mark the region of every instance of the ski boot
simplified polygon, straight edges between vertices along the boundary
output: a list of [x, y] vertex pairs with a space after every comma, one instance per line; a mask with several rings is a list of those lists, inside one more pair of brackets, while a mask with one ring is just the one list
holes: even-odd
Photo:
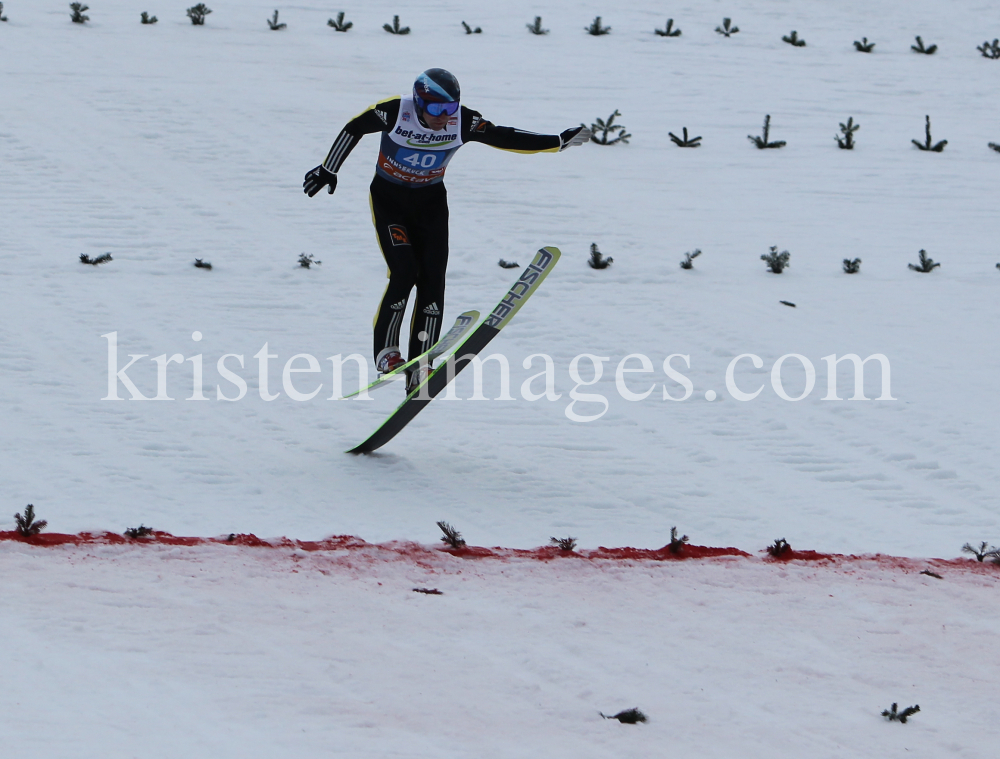
[[387, 348], [381, 352], [376, 360], [376, 368], [380, 375], [388, 374], [394, 371], [404, 364], [405, 362], [397, 348]]

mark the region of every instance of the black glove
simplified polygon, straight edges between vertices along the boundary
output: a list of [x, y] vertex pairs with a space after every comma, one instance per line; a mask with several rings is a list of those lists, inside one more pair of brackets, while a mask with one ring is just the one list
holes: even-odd
[[591, 140], [592, 134], [590, 129], [581, 124], [581, 126], [563, 131], [560, 135], [560, 151], [564, 150], [570, 147], [583, 144]]
[[325, 186], [329, 185], [328, 193], [333, 194], [337, 184], [337, 175], [320, 165], [306, 173], [303, 184], [304, 191], [309, 197], [313, 197]]

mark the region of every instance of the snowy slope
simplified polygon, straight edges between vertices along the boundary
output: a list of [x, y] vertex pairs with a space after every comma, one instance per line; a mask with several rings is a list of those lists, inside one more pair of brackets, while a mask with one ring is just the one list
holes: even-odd
[[[651, 34], [666, 12], [653, 2], [613, 11], [596, 3], [508, 4], [440, 3], [401, 14], [413, 34], [394, 38], [380, 29], [400, 9], [378, 1], [348, 12], [355, 29], [339, 35], [324, 24], [332, 9], [307, 1], [281, 10], [286, 31], [267, 30], [271, 4], [220, 1], [202, 29], [190, 26], [182, 9], [111, 0], [93, 5], [88, 26], [73, 25], [61, 3], [6, 3], [1, 50], [4, 90], [0, 134], [4, 332], [0, 335], [2, 494], [9, 511], [31, 501], [59, 530], [119, 529], [142, 522], [178, 533], [357, 534], [369, 539], [434, 539], [434, 520], [448, 518], [478, 543], [531, 546], [558, 532], [577, 535], [583, 544], [660, 546], [674, 523], [703, 543], [761, 547], [778, 535], [824, 550], [953, 556], [962, 542], [996, 534], [996, 323], [998, 313], [993, 173], [999, 158], [985, 143], [1000, 139], [995, 95], [1000, 66], [974, 50], [994, 30], [997, 3], [958, 2], [943, 17], [934, 3], [781, 3], [689, 4], [668, 10], [684, 34], [668, 41]], [[302, 173], [321, 160], [342, 123], [374, 100], [406, 90], [415, 72], [435, 64], [457, 72], [469, 103], [497, 122], [550, 133], [619, 109], [634, 139], [625, 147], [586, 146], [560, 155], [518, 156], [470, 145], [447, 175], [453, 219], [448, 314], [491, 307], [512, 278], [495, 260], [525, 260], [542, 243], [560, 246], [565, 260], [494, 347], [509, 358], [516, 401], [436, 403], [380, 455], [358, 459], [341, 454], [375, 427], [400, 397], [393, 388], [369, 402], [330, 402], [329, 355], [369, 352], [369, 321], [385, 277], [365, 206], [375, 139], [364, 140], [345, 166], [337, 194], [307, 199], [299, 190]], [[206, 402], [190, 402], [191, 364], [169, 366], [170, 403], [107, 402], [107, 334], [117, 332], [121, 354], [204, 356]], [[784, 402], [768, 386], [754, 402], [738, 403], [725, 390], [725, 366], [741, 352], [763, 357], [761, 373], [741, 363], [740, 386], [754, 390], [780, 355], [800, 353], [817, 365], [818, 387], [801, 403]], [[825, 402], [824, 355], [885, 353], [891, 363], [893, 401]], [[297, 352], [322, 361], [324, 389], [310, 402], [259, 400], [254, 356], [266, 341], [273, 354], [269, 387], [281, 389], [281, 366]], [[570, 360], [583, 352], [609, 357], [599, 390], [611, 402], [607, 415], [587, 425], [567, 420]], [[630, 352], [651, 356], [657, 390], [645, 402], [627, 403], [614, 388], [614, 366]], [[558, 401], [521, 401], [522, 359], [540, 351], [556, 360]], [[681, 404], [660, 400], [663, 357], [690, 354], [694, 396]], [[218, 357], [242, 353], [250, 392], [237, 404], [214, 400]], [[757, 151], [747, 143], [767, 112], [783, 150]], [[862, 123], [855, 152], [837, 150], [832, 138], [848, 115]], [[791, 269], [775, 277], [758, 258], [772, 244], [792, 252]], [[925, 113], [948, 147], [941, 155], [918, 152]], [[155, 394], [156, 366], [146, 357], [129, 372], [144, 393]], [[705, 139], [699, 150], [677, 150], [665, 137], [685, 125]], [[595, 272], [584, 264], [591, 241], [616, 260], [611, 269]], [[906, 269], [921, 247], [944, 266], [925, 276]], [[599, 12], [614, 31], [595, 39], [581, 29]], [[915, 33], [941, 46], [934, 57], [908, 51]], [[790, 394], [802, 389], [802, 372], [792, 359], [784, 369]], [[116, 259], [105, 267], [82, 267], [75, 258], [107, 252]], [[712, 32], [724, 14], [743, 30], [729, 40]], [[696, 246], [705, 251], [692, 272], [679, 270], [677, 261]], [[538, 13], [552, 34], [535, 38], [523, 26]], [[863, 35], [878, 43], [872, 56], [856, 53], [850, 43]], [[840, 273], [842, 257], [865, 260], [857, 277]], [[809, 45], [797, 50], [779, 40], [794, 27]], [[294, 264], [302, 251], [324, 262], [308, 272]], [[156, 27], [137, 23], [140, 9], [159, 14]], [[868, 371], [868, 397], [878, 396], [878, 372]], [[485, 28], [483, 35], [463, 35], [462, 19]], [[213, 262], [211, 273], [192, 268], [195, 257]], [[321, 381], [299, 375], [303, 390]]]
[[[997, 740], [997, 575], [935, 566], [943, 580], [919, 574], [916, 568], [867, 561], [830, 566], [793, 563], [778, 568], [748, 558], [677, 562], [612, 562], [461, 559], [404, 546], [323, 552], [226, 547], [129, 546], [41, 549], [0, 542], [0, 572], [19, 581], [0, 585], [2, 639], [20, 644], [0, 646], [0, 740], [9, 759], [48, 757], [330, 757], [625, 757], [673, 756], [726, 757], [982, 757]], [[888, 723], [878, 715], [893, 702], [922, 709], [905, 725]], [[649, 717], [645, 725], [623, 725], [598, 716], [636, 706]], [[441, 596], [413, 593], [414, 587], [439, 590]]]

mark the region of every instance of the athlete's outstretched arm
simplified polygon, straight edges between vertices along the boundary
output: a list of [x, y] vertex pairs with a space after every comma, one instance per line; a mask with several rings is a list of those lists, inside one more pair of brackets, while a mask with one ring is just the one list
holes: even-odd
[[334, 192], [337, 182], [337, 172], [350, 153], [364, 135], [387, 130], [396, 121], [400, 100], [399, 96], [376, 103], [352, 119], [340, 132], [323, 163], [308, 172], [305, 176], [303, 184], [304, 192], [312, 198], [325, 186], [329, 186], [329, 195]]
[[486, 120], [478, 112], [462, 107], [463, 142], [479, 142], [499, 149], [521, 153], [558, 152], [572, 146], [582, 144], [590, 139], [591, 131], [585, 127], [577, 127], [566, 130], [559, 135], [546, 135], [529, 132], [510, 127], [498, 126]]

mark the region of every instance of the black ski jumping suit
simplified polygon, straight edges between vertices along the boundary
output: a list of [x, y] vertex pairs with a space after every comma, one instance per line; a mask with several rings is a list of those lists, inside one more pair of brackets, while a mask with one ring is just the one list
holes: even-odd
[[382, 100], [348, 122], [335, 141], [322, 166], [335, 174], [363, 135], [382, 132], [375, 178], [370, 185], [370, 204], [378, 241], [388, 268], [389, 281], [374, 320], [374, 354], [376, 362], [389, 350], [398, 349], [403, 315], [412, 289], [416, 286], [417, 298], [411, 319], [408, 358], [412, 359], [430, 348], [439, 338], [444, 304], [446, 270], [448, 255], [448, 218], [447, 193], [442, 179], [453, 153], [466, 142], [479, 142], [497, 148], [520, 153], [558, 152], [563, 144], [559, 135], [541, 135], [492, 124], [477, 112], [462, 106], [443, 130], [433, 131], [423, 124], [411, 95]]

